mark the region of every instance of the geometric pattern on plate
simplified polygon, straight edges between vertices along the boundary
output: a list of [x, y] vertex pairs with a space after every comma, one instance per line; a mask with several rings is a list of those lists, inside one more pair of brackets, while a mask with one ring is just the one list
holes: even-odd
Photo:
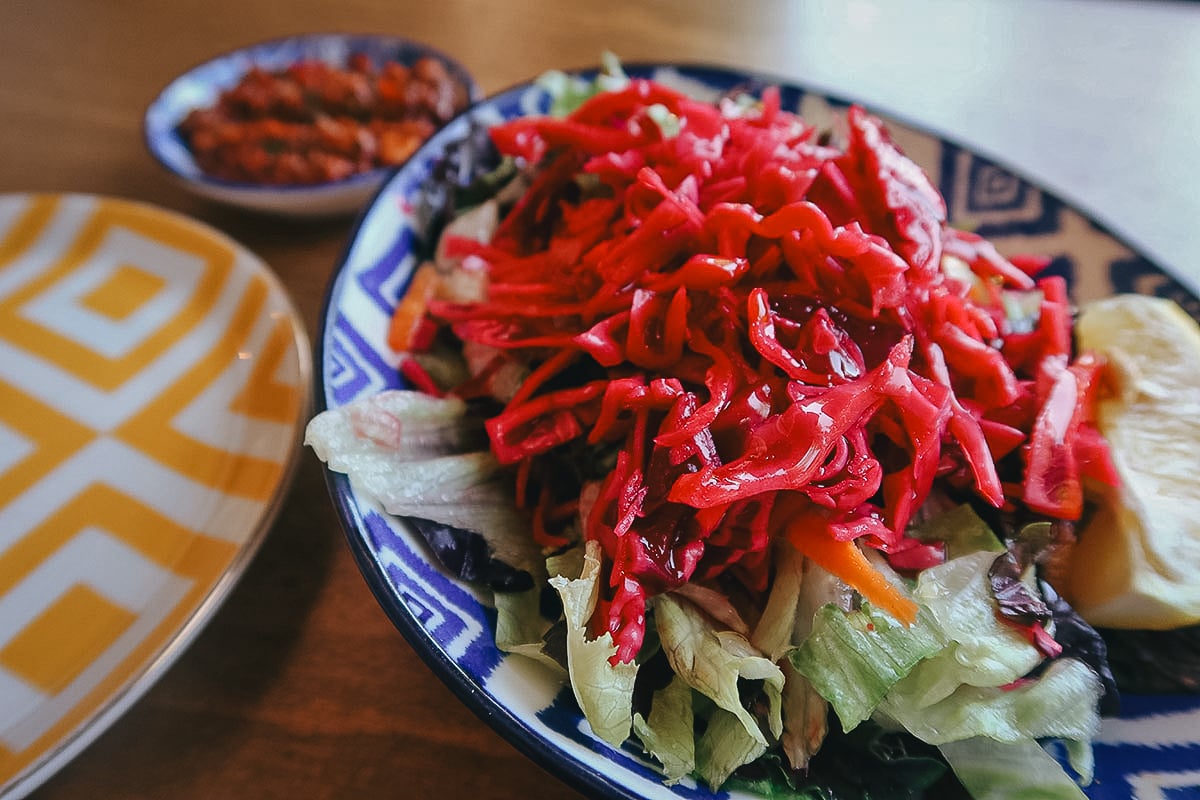
[[87, 196], [0, 195], [0, 794], [78, 739], [96, 715], [117, 701], [165, 652], [257, 532], [290, 464], [308, 387], [289, 302], [250, 254], [207, 228], [148, 206]]

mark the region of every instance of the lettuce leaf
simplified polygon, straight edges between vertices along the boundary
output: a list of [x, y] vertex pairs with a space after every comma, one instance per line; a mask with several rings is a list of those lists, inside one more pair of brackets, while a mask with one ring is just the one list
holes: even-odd
[[537, 78], [537, 85], [547, 92], [551, 100], [549, 116], [564, 117], [572, 113], [592, 97], [602, 92], [618, 90], [626, 85], [629, 80], [615, 54], [606, 51], [601, 54], [601, 68], [595, 78], [591, 80], [557, 70], [548, 71]]
[[751, 635], [750, 641], [759, 650], [776, 660], [793, 645], [797, 618], [797, 611], [805, 581], [805, 558], [792, 547], [781, 546], [775, 549], [775, 572], [770, 592], [760, 618]]
[[820, 749], [828, 732], [829, 704], [808, 679], [798, 672], [789, 660], [785, 659], [780, 665], [785, 677], [782, 699], [784, 728], [781, 738], [782, 750], [792, 768], [798, 770], [807, 768], [812, 758]]
[[815, 616], [812, 632], [790, 656], [793, 665], [833, 707], [845, 731], [849, 731], [868, 718], [890, 689], [924, 659], [942, 650], [946, 643], [943, 633], [927, 608], [921, 607], [915, 622], [908, 627], [865, 602], [858, 611], [845, 612], [831, 604], [822, 607]]
[[413, 391], [391, 390], [356, 400], [349, 404], [324, 411], [314, 417], [306, 427], [305, 444], [312, 447], [318, 457], [336, 471], [348, 473], [361, 461], [371, 466], [374, 458], [386, 456], [399, 462], [423, 461], [434, 457], [486, 448], [487, 443], [482, 423], [468, 417], [466, 402], [456, 398], [439, 398]]
[[693, 771], [696, 766], [696, 747], [694, 729], [693, 690], [681, 677], [675, 676], [667, 686], [654, 693], [648, 718], [638, 713], [633, 716], [633, 728], [647, 752], [662, 764], [667, 785], [672, 785]]
[[997, 741], [1015, 742], [1024, 739], [1057, 738], [1080, 741], [1090, 741], [1099, 730], [1100, 722], [1097, 706], [1102, 687], [1099, 679], [1091, 669], [1077, 659], [1060, 659], [1053, 660], [1040, 677], [1013, 687], [993, 687], [961, 686], [953, 693], [937, 703], [921, 706], [914, 703], [911, 696], [890, 693], [880, 704], [879, 711], [925, 742], [937, 745], [982, 735]]
[[714, 701], [717, 706], [735, 715], [751, 733], [767, 744], [753, 716], [741, 703], [738, 680], [761, 680], [770, 702], [769, 727], [775, 737], [782, 731], [779, 700], [783, 684], [783, 674], [777, 666], [753, 647], [745, 637], [729, 631], [718, 630], [690, 603], [667, 594], [655, 598], [654, 607], [656, 626], [663, 650], [673, 670], [693, 688]]
[[826, 603], [840, 603], [847, 587], [829, 573], [812, 563], [791, 547], [781, 547], [776, 550], [775, 572], [770, 593], [760, 619], [751, 636], [751, 643], [778, 663], [785, 676], [782, 700], [784, 730], [781, 736], [783, 754], [793, 769], [804, 769], [819, 749], [828, 729], [828, 704], [807, 679], [796, 670], [787, 656], [792, 647], [810, 633], [814, 611]]
[[1079, 786], [1035, 740], [1023, 739], [1012, 742], [998, 742], [984, 736], [943, 744], [940, 749], [943, 756], [960, 781], [968, 790], [974, 800], [1008, 800], [1019, 797], [1029, 800], [1085, 800], [1086, 796]]
[[918, 666], [893, 688], [890, 696], [907, 707], [918, 709], [940, 701], [962, 686], [996, 687], [1012, 682], [1026, 674], [1042, 661], [1042, 654], [1018, 631], [998, 618], [988, 578], [989, 566], [998, 556], [997, 552], [983, 551], [959, 557], [923, 571], [914, 590], [914, 598], [930, 612], [947, 641], [945, 648]]
[[766, 752], [767, 744], [760, 734], [756, 736], [740, 716], [717, 707], [709, 717], [704, 732], [696, 744], [696, 772], [702, 780], [715, 789], [721, 787], [737, 768], [756, 760]]
[[664, 654], [675, 674], [693, 689], [712, 700], [717, 707], [708, 721], [708, 726], [696, 749], [697, 772], [713, 786], [718, 786], [738, 767], [755, 759], [768, 749], [770, 742], [756, 718], [743, 704], [740, 681], [761, 681], [763, 693], [767, 699], [766, 726], [772, 741], [782, 734], [782, 693], [784, 678], [782, 671], [740, 634], [719, 630], [691, 603], [670, 594], [655, 597], [653, 606], [657, 631]]
[[481, 535], [495, 558], [535, 576], [541, 576], [544, 564], [540, 550], [530, 535], [527, 521], [516, 508], [506, 472], [487, 449], [482, 424], [468, 416], [466, 405], [459, 399], [430, 397], [419, 392], [397, 390], [385, 392], [319, 414], [307, 424], [305, 441], [331, 470], [346, 474], [357, 490], [380, 504], [388, 514], [429, 520]]
[[534, 659], [561, 672], [560, 664], [544, 650], [546, 633], [553, 623], [541, 614], [540, 606], [542, 587], [535, 586], [527, 591], [494, 593], [494, 603], [497, 613], [495, 643], [501, 651], [518, 654]]
[[567, 657], [571, 688], [584, 715], [595, 734], [613, 746], [620, 746], [629, 735], [632, 727], [632, 696], [638, 668], [636, 664], [629, 662], [610, 663], [617, 650], [609, 631], [592, 641], [587, 638], [588, 625], [596, 606], [600, 591], [599, 582], [601, 572], [600, 543], [590, 540], [586, 546], [582, 572], [576, 580], [559, 575], [550, 578], [550, 585], [556, 589], [562, 601], [568, 631]]
[[[1104, 686], [1094, 671], [1081, 661], [1065, 657], [1048, 662], [1039, 678], [1027, 678], [1032, 669], [1044, 665], [1042, 654], [1014, 628], [999, 619], [987, 576], [997, 553], [990, 550], [964, 555], [920, 573], [913, 595], [920, 605], [917, 622], [907, 629], [866, 605], [859, 611], [841, 612], [829, 605], [820, 610], [812, 633], [792, 655], [793, 663], [832, 704], [847, 731], [868, 717], [895, 729], [903, 729], [927, 744], [940, 745], [983, 737], [996, 742], [1035, 744], [1038, 738], [1066, 739], [1072, 764], [1086, 782], [1091, 779], [1091, 740], [1099, 729], [1098, 702]], [[1029, 750], [1024, 744], [1012, 750], [1014, 756]]]

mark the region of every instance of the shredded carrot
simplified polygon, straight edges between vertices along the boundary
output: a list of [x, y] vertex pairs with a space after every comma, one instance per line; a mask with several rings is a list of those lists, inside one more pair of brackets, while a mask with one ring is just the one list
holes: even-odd
[[422, 327], [428, 303], [436, 292], [440, 282], [440, 276], [432, 263], [425, 263], [417, 269], [407, 290], [394, 311], [388, 331], [388, 346], [396, 352], [408, 352], [412, 350], [414, 342]]
[[841, 541], [833, 538], [822, 518], [810, 513], [795, 517], [787, 526], [787, 537], [796, 549], [819, 566], [841, 579], [873, 604], [907, 625], [915, 621], [918, 609], [916, 602], [906, 596], [870, 563], [853, 540]]

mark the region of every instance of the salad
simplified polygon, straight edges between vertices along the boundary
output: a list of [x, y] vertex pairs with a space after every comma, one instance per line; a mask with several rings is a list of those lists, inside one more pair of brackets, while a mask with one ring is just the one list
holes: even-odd
[[[459, 573], [495, 589], [498, 646], [563, 669], [592, 731], [615, 746], [632, 738], [659, 762], [668, 783], [693, 776], [713, 787], [741, 784], [775, 797], [918, 796], [956, 786], [973, 794], [1079, 797], [1091, 774], [1090, 740], [1117, 699], [1102, 637], [1070, 606], [1071, 556], [1097, 492], [1116, 495], [1124, 480], [1098, 422], [1110, 370], [1105, 356], [1077, 346], [1065, 282], [1043, 274], [1045, 259], [1004, 257], [982, 237], [948, 226], [942, 197], [870, 113], [851, 107], [841, 131], [821, 132], [781, 106], [776, 91], [703, 103], [660, 83], [624, 77], [616, 67], [589, 83], [554, 75], [552, 114], [503, 122], [462, 144], [475, 167], [450, 198], [432, 195], [445, 226], [432, 259], [418, 270], [395, 312], [389, 339], [412, 390], [389, 392], [317, 416], [307, 438], [320, 457], [392, 513], [429, 521], [436, 550]], [[886, 765], [880, 785], [864, 787], [857, 765], [869, 758]], [[1070, 771], [1042, 747], [1060, 741]]]

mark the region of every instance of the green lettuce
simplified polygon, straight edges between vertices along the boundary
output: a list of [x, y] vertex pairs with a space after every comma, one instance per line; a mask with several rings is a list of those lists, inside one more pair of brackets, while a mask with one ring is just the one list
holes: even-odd
[[[1036, 740], [1050, 737], [1066, 741], [1072, 765], [1086, 783], [1092, 772], [1090, 741], [1099, 729], [1098, 702], [1104, 687], [1099, 677], [1085, 663], [1068, 657], [1049, 661], [1015, 629], [999, 619], [988, 581], [989, 569], [998, 553], [987, 550], [964, 555], [921, 572], [912, 595], [919, 605], [917, 621], [907, 629], [868, 605], [848, 613], [827, 605], [818, 613], [812, 633], [792, 655], [793, 664], [834, 707], [846, 731], [868, 718], [894, 729], [902, 729], [927, 744], [945, 746], [979, 738], [1006, 746], [1014, 759], [1023, 754], [1040, 759]], [[1060, 792], [1061, 774], [1048, 797], [1079, 796]], [[1045, 664], [1041, 675], [1030, 677], [1032, 671]]]
[[946, 647], [916, 667], [890, 691], [891, 698], [916, 709], [935, 703], [951, 694], [961, 685], [993, 687], [1010, 683], [1025, 675], [1042, 661], [1043, 656], [1019, 631], [998, 617], [988, 581], [988, 570], [998, 553], [983, 551], [959, 557], [923, 571], [913, 592], [914, 599], [930, 612], [945, 637]]
[[1015, 797], [1024, 800], [1085, 800], [1086, 796], [1079, 786], [1037, 742], [1031, 739], [1023, 739], [1012, 742], [998, 742], [988, 737], [976, 737], [944, 744], [939, 749], [959, 780], [975, 800], [1010, 800]]
[[614, 746], [620, 746], [629, 735], [632, 727], [632, 696], [638, 668], [636, 664], [624, 662], [610, 663], [617, 650], [609, 631], [591, 641], [587, 637], [588, 623], [591, 618], [599, 596], [599, 580], [601, 572], [600, 545], [595, 541], [588, 541], [584, 555], [582, 572], [576, 580], [560, 575], [550, 578], [550, 585], [556, 589], [562, 601], [567, 630], [567, 658], [571, 687], [578, 703], [594, 733], [600, 738]]
[[717, 707], [708, 718], [706, 728], [696, 744], [696, 771], [700, 778], [713, 788], [719, 788], [725, 783], [735, 770], [758, 759], [767, 751], [767, 745], [761, 734], [755, 735], [740, 716]]
[[694, 731], [693, 694], [691, 687], [682, 678], [675, 676], [667, 686], [654, 693], [649, 714], [646, 718], [639, 713], [634, 715], [633, 728], [646, 751], [662, 764], [666, 784], [673, 784], [692, 772], [696, 766], [696, 747]]
[[792, 664], [834, 708], [844, 730], [849, 731], [868, 718], [890, 689], [924, 659], [942, 650], [946, 643], [943, 633], [927, 608], [920, 607], [916, 621], [907, 627], [884, 612], [865, 602], [859, 610], [846, 612], [831, 604], [821, 607], [814, 619], [812, 632], [790, 656]]
[[541, 575], [544, 563], [540, 549], [530, 536], [528, 521], [515, 506], [507, 468], [499, 464], [489, 450], [482, 422], [469, 416], [465, 402], [455, 398], [435, 398], [419, 392], [391, 390], [322, 412], [308, 423], [304, 440], [332, 471], [345, 473], [356, 490], [380, 504], [388, 514], [424, 519], [476, 533], [486, 541], [492, 557], [536, 577]]
[[1013, 742], [1025, 739], [1058, 738], [1077, 741], [1090, 741], [1099, 730], [1100, 722], [1097, 706], [1102, 687], [1099, 679], [1091, 669], [1077, 659], [1062, 658], [1051, 661], [1040, 677], [1012, 687], [994, 687], [962, 686], [946, 698], [932, 705], [918, 706], [909, 697], [890, 693], [880, 705], [879, 711], [925, 742], [938, 745], [983, 735], [997, 741]]
[[595, 78], [591, 80], [557, 70], [552, 70], [542, 74], [536, 81], [537, 85], [547, 92], [551, 101], [549, 112], [550, 116], [563, 117], [569, 115], [594, 96], [605, 91], [613, 91], [624, 87], [629, 80], [615, 54], [605, 51], [601, 57], [601, 69]]
[[497, 647], [504, 652], [518, 654], [531, 658], [560, 671], [562, 666], [544, 651], [544, 638], [552, 623], [543, 616], [540, 611], [541, 587], [536, 585], [532, 589], [518, 592], [495, 592], [494, 603], [497, 613], [495, 640]]
[[[718, 786], [738, 767], [759, 757], [782, 732], [782, 693], [784, 678], [782, 671], [740, 634], [716, 629], [702, 613], [686, 600], [668, 594], [657, 597], [654, 602], [655, 623], [663, 651], [675, 674], [696, 691], [713, 701], [717, 708], [708, 719], [708, 726], [696, 747], [696, 770], [710, 785]], [[762, 691], [768, 702], [766, 721], [770, 741], [755, 717], [742, 703], [740, 681], [761, 681]]]

